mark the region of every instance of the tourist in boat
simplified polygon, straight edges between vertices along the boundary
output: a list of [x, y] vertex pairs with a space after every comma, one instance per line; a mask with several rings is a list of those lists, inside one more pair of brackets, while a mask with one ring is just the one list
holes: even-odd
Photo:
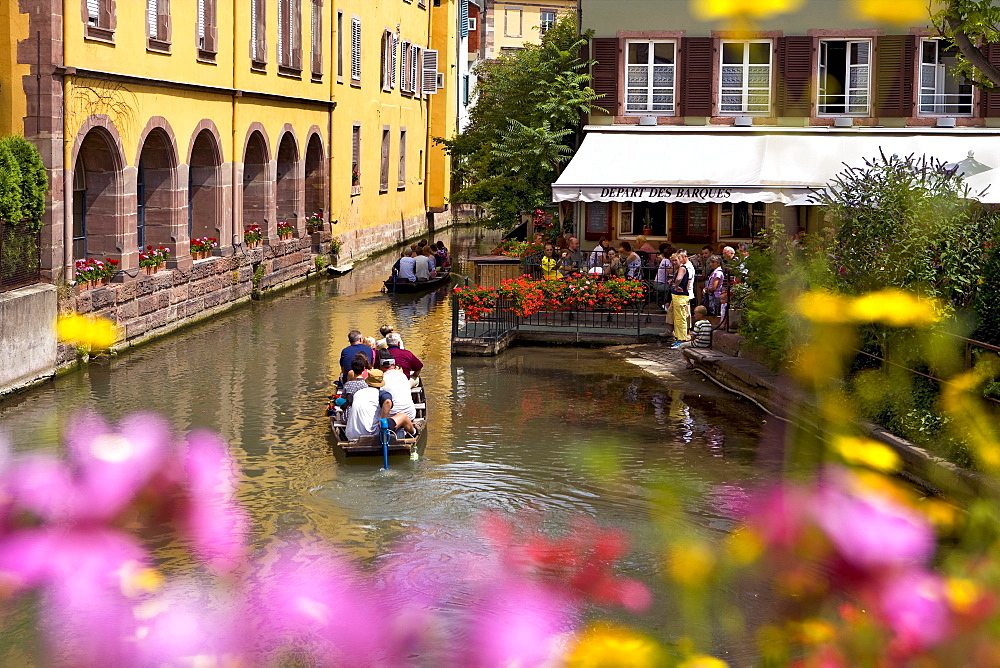
[[[345, 389], [350, 382], [359, 379], [364, 379], [367, 375], [367, 370], [372, 367], [368, 355], [364, 352], [358, 352], [351, 364], [351, 368], [346, 375], [346, 380], [344, 385]], [[361, 365], [361, 370], [357, 368], [359, 361]]]
[[442, 241], [436, 241], [436, 250], [434, 251], [439, 267], [445, 267], [450, 266], [450, 260], [447, 248]]
[[363, 337], [360, 331], [356, 330], [351, 330], [348, 335], [349, 342], [349, 346], [342, 349], [340, 357], [340, 366], [342, 370], [342, 374], [341, 381], [346, 380], [347, 374], [351, 369], [351, 365], [356, 354], [360, 352], [364, 352], [368, 358], [370, 364], [374, 364], [374, 354], [371, 348], [363, 343]]
[[415, 260], [414, 271], [418, 282], [424, 282], [430, 279], [430, 270], [426, 261], [422, 253], [418, 253], [413, 259]]
[[425, 246], [422, 251], [422, 258], [427, 264], [430, 276], [430, 278], [435, 278], [437, 274], [437, 268], [436, 261], [430, 246]]
[[398, 365], [398, 361], [393, 357], [390, 350], [380, 351], [378, 363], [385, 383], [385, 389], [392, 394], [394, 411], [400, 413], [405, 413], [411, 420], [416, 418], [416, 409], [412, 399], [412, 388], [409, 380], [404, 372]]
[[407, 414], [393, 411], [392, 393], [384, 389], [385, 383], [382, 371], [378, 369], [372, 369], [365, 380], [367, 387], [358, 390], [353, 395], [345, 431], [348, 440], [355, 440], [363, 436], [373, 436], [379, 434], [381, 417], [387, 419], [391, 430], [401, 429], [409, 433], [415, 433], [416, 430], [411, 419]]
[[[395, 358], [396, 363], [403, 371], [407, 378], [411, 379], [411, 383], [415, 388], [423, 364], [419, 358], [411, 352], [401, 348], [401, 338], [397, 333], [392, 332], [386, 335], [387, 350], [391, 357]], [[386, 352], [382, 350], [382, 355]]]
[[[387, 334], [394, 332], [394, 326], [385, 323], [379, 330], [381, 338], [376, 343], [376, 349], [383, 349], [388, 347], [386, 340]], [[399, 348], [405, 348], [400, 338]]]
[[399, 263], [398, 280], [413, 282], [417, 281], [416, 267], [417, 263], [412, 249], [405, 249]]

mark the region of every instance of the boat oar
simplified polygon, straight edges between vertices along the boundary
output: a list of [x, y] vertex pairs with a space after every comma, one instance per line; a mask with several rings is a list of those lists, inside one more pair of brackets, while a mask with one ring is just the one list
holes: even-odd
[[389, 461], [388, 457], [389, 449], [389, 443], [391, 435], [387, 418], [380, 418], [380, 439], [383, 452], [384, 466], [384, 470], [389, 470]]

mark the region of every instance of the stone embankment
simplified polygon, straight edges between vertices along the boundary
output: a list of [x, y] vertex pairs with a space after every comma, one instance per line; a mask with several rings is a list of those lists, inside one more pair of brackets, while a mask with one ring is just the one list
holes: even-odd
[[[722, 387], [748, 399], [770, 414], [819, 431], [818, 409], [809, 398], [791, 379], [768, 368], [751, 351], [747, 352], [742, 337], [717, 330], [713, 335], [713, 348], [674, 350], [665, 344], [647, 344], [628, 347], [618, 351], [627, 360], [652, 375], [669, 382], [683, 365], [682, 359]], [[904, 477], [931, 493], [937, 493], [944, 487], [960, 502], [985, 495], [1000, 496], [1000, 489], [988, 478], [962, 468], [871, 423], [859, 422], [858, 427], [863, 434], [892, 448], [904, 462]]]

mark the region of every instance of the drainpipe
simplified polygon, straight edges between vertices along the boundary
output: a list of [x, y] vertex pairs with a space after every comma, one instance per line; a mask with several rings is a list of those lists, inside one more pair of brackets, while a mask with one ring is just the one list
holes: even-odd
[[[238, 14], [237, 7], [239, 3], [233, 1], [232, 6], [233, 13], [232, 34], [233, 49], [232, 58], [232, 87], [234, 91], [232, 102], [231, 123], [232, 145], [231, 168], [231, 192], [230, 199], [232, 206], [228, 207], [230, 211], [231, 243], [234, 255], [237, 239], [242, 242], [242, 235], [238, 235], [236, 227], [236, 209], [235, 204], [236, 200], [237, 178], [236, 160], [237, 154], [237, 144], [236, 115], [237, 98], [241, 95], [237, 89], [237, 60], [236, 27], [238, 23]], [[242, 198], [241, 200], [241, 214], [242, 212]]]
[[[62, 78], [62, 108], [61, 113], [62, 119], [63, 141], [60, 147], [64, 154], [63, 163], [64, 210], [63, 215], [64, 230], [63, 237], [63, 258], [64, 280], [76, 280], [72, 273], [73, 260], [72, 256], [73, 222], [73, 177], [75, 170], [75, 164], [66, 165], [67, 128], [66, 123], [66, 108], [68, 87], [67, 83], [70, 73], [65, 69]], [[63, 0], [63, 20], [61, 21], [63, 50], [63, 66], [66, 67], [65, 56], [65, 44], [66, 18], [69, 14], [69, 6], [70, 0]], [[72, 161], [72, 150], [68, 156]]]

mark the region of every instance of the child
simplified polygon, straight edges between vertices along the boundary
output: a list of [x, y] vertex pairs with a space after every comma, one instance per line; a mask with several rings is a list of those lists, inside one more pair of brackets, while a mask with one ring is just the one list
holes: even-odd
[[688, 341], [674, 343], [671, 347], [673, 349], [696, 348], [706, 349], [711, 348], [712, 336], [712, 325], [708, 318], [708, 311], [705, 306], [700, 305], [694, 308], [694, 317], [696, 322], [691, 332], [692, 336]]

